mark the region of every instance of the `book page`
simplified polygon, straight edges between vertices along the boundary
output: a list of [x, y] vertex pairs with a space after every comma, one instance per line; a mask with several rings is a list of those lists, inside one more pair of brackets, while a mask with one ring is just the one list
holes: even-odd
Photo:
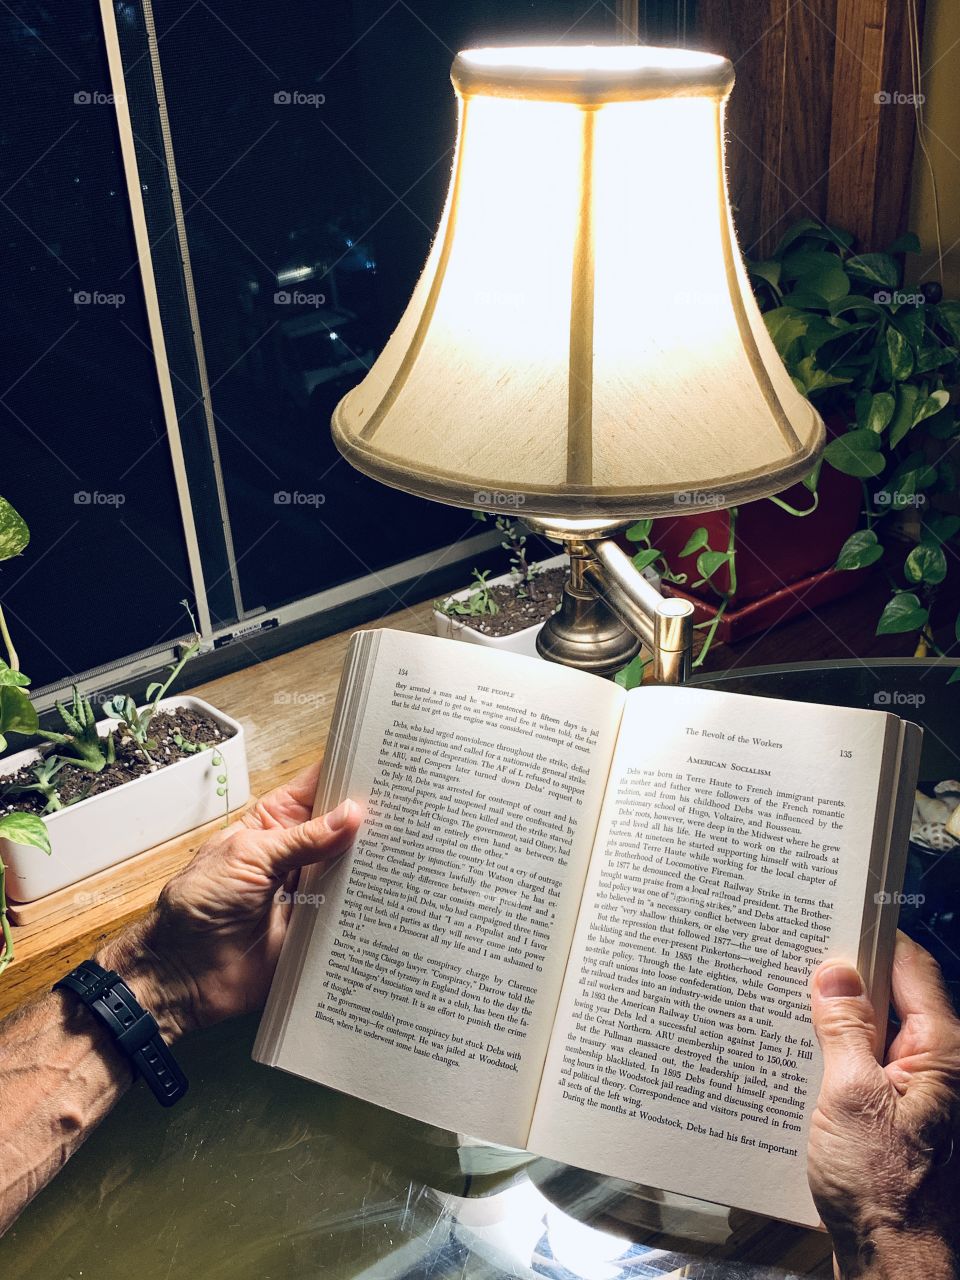
[[345, 790], [368, 810], [353, 850], [333, 870], [304, 878], [301, 897], [318, 899], [294, 909], [317, 915], [276, 1064], [429, 1123], [520, 1146], [528, 1132], [625, 696], [611, 683], [541, 661], [430, 637], [383, 631], [378, 638], [360, 723], [337, 730], [354, 736], [354, 755]]
[[899, 741], [896, 719], [882, 714], [682, 688], [648, 688], [628, 696], [594, 854], [530, 1139], [530, 1149], [592, 1170], [812, 1225], [819, 1221], [806, 1183], [806, 1130], [819, 1087], [820, 1059], [809, 1016], [808, 974], [825, 957], [858, 958], [887, 732]]

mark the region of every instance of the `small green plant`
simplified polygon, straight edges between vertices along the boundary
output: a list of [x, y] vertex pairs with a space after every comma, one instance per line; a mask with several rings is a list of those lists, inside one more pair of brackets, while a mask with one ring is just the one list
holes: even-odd
[[[0, 752], [7, 748], [7, 733], [14, 732], [29, 735], [36, 731], [38, 723], [37, 713], [25, 691], [30, 686], [30, 679], [19, 670], [19, 659], [13, 643], [4, 611], [0, 603], [0, 637], [6, 653], [6, 661], [0, 659]], [[20, 556], [29, 544], [30, 536], [26, 522], [7, 500], [0, 496], [0, 563]]]
[[[498, 514], [495, 518], [495, 529], [502, 535], [500, 545], [508, 553], [511, 577], [518, 596], [524, 598], [535, 594], [535, 579], [543, 572], [542, 565], [531, 561], [528, 555], [527, 536], [520, 522]], [[480, 510], [472, 512], [474, 519], [484, 523], [488, 520], [488, 513]]]
[[529, 560], [527, 548], [527, 537], [519, 522], [499, 515], [496, 519], [496, 528], [503, 535], [500, 545], [509, 555], [510, 569], [518, 595], [522, 597], [528, 596], [536, 578], [542, 571], [542, 566]]
[[[220, 751], [214, 746], [211, 762], [214, 769], [222, 768], [223, 772], [216, 777], [217, 787], [216, 794], [225, 800], [225, 816], [224, 825], [228, 825], [230, 808], [229, 801], [229, 786], [227, 765]], [[190, 742], [178, 732], [173, 735], [173, 740], [180, 750], [186, 754], [195, 754], [211, 748], [211, 744]]]
[[473, 575], [475, 587], [465, 599], [450, 598], [435, 602], [435, 609], [448, 616], [466, 616], [475, 617], [496, 615], [499, 611], [499, 607], [492, 596], [490, 587], [487, 581], [490, 571], [479, 571], [475, 569]]
[[56, 777], [66, 762], [55, 755], [44, 757], [28, 770], [35, 781], [30, 783], [12, 782], [2, 788], [2, 798], [13, 797], [33, 793], [38, 794], [44, 799], [44, 806], [40, 814], [54, 813], [64, 807], [56, 782]]
[[91, 773], [100, 773], [107, 765], [114, 764], [116, 757], [116, 745], [113, 732], [102, 736], [98, 733], [96, 720], [90, 700], [74, 685], [71, 704], [69, 708], [60, 702], [56, 702], [56, 708], [67, 731], [63, 733], [40, 729], [39, 735], [43, 740], [59, 747], [58, 757], [61, 761]]
[[211, 761], [214, 768], [223, 770], [217, 777], [217, 795], [224, 799], [224, 825], [228, 825], [230, 809], [228, 773], [226, 763], [221, 752], [215, 749]]
[[[0, 603], [0, 637], [7, 655], [6, 661], [0, 659], [0, 752], [7, 748], [7, 733], [33, 734], [37, 729], [38, 717], [27, 693], [30, 681], [19, 669], [19, 659], [11, 637], [5, 614]], [[49, 855], [51, 847], [47, 830], [41, 818], [35, 814], [13, 812], [0, 815], [0, 839], [35, 847]], [[23, 518], [7, 500], [0, 496], [0, 563], [21, 555], [30, 541], [29, 529]], [[0, 974], [4, 971], [14, 959], [14, 940], [8, 917], [5, 890], [6, 867], [0, 855], [0, 936], [3, 946], [0, 952]]]
[[150, 725], [157, 712], [159, 703], [163, 699], [186, 665], [200, 650], [201, 640], [194, 616], [187, 601], [182, 599], [181, 604], [187, 612], [194, 630], [194, 638], [182, 651], [178, 660], [167, 668], [170, 673], [165, 681], [153, 683], [146, 688], [147, 703], [139, 710], [130, 695], [116, 695], [106, 703], [107, 712], [122, 722], [121, 739], [131, 740], [151, 765], [155, 763], [151, 754], [157, 747], [156, 741], [150, 735]]

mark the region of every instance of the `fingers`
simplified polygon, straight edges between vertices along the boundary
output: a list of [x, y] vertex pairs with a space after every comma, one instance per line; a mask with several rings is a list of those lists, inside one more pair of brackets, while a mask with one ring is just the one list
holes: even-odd
[[898, 930], [892, 975], [892, 1000], [899, 1019], [903, 1022], [910, 1016], [925, 1016], [935, 1023], [957, 1025], [957, 1019], [938, 964], [927, 950]]
[[317, 790], [322, 761], [318, 761], [302, 770], [287, 782], [275, 788], [261, 797], [260, 803], [271, 810], [292, 803], [305, 809], [308, 815], [312, 810]]
[[306, 767], [298, 773], [287, 783], [269, 794], [273, 796], [280, 792], [286, 791], [294, 801], [312, 809], [318, 786], [322, 761], [318, 761]]
[[830, 962], [819, 967], [814, 973], [812, 983], [812, 1010], [814, 1027], [823, 1052], [825, 1089], [856, 1077], [868, 1078], [882, 1074], [876, 1059], [878, 1044], [877, 1019], [857, 969], [844, 962]]
[[332, 812], [289, 827], [275, 827], [253, 833], [252, 847], [257, 857], [262, 859], [262, 869], [276, 880], [282, 880], [289, 872], [324, 859], [339, 856], [349, 848], [362, 818], [361, 807], [351, 800], [347, 800]]

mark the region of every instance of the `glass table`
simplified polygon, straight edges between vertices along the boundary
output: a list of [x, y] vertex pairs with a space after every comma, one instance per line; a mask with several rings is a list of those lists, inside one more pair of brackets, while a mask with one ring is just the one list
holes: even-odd
[[[636, 1277], [695, 1277], [699, 1280], [771, 1280], [832, 1274], [825, 1235], [598, 1176], [500, 1148], [477, 1145], [250, 1061], [255, 1019], [244, 1019], [196, 1036], [177, 1049], [192, 1083], [188, 1097], [169, 1113], [157, 1108], [142, 1085], [133, 1090], [0, 1242], [0, 1271], [6, 1280], [194, 1280], [349, 1280], [468, 1280], [539, 1277], [561, 1280], [632, 1280]], [[944, 674], [923, 663], [891, 661], [742, 671], [697, 681], [713, 687], [803, 700], [886, 707], [925, 724], [922, 778], [928, 784], [960, 775], [960, 685], [946, 687]], [[917, 903], [904, 923], [943, 962], [955, 992], [960, 991], [960, 940], [953, 921], [960, 857], [913, 850], [910, 875]]]

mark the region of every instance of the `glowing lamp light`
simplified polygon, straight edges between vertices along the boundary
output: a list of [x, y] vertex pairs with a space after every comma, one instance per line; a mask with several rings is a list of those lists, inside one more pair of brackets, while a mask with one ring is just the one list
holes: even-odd
[[676, 510], [676, 494], [694, 491], [723, 507], [781, 490], [808, 472], [823, 445], [823, 422], [789, 379], [761, 320], [734, 235], [724, 175], [723, 114], [734, 72], [726, 58], [683, 50], [620, 46], [482, 49], [459, 54], [451, 72], [459, 103], [459, 130], [452, 178], [442, 220], [425, 268], [397, 329], [364, 380], [340, 402], [332, 421], [336, 444], [354, 466], [389, 485], [451, 504], [474, 507], [483, 492], [513, 495], [523, 516], [617, 521]]

